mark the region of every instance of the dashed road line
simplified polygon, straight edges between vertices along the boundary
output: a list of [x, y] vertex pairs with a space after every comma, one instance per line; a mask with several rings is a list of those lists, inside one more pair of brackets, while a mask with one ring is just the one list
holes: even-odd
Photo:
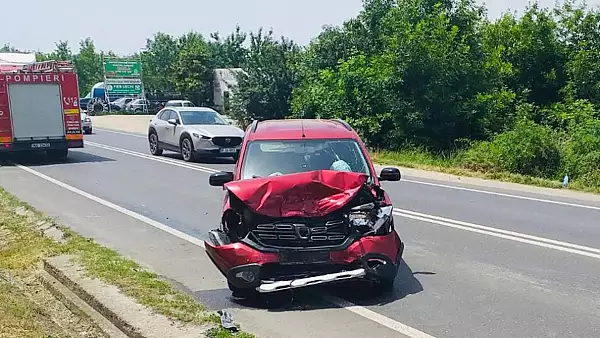
[[430, 223], [481, 234], [536, 246], [570, 253], [593, 258], [600, 259], [600, 249], [584, 246], [566, 242], [525, 234], [467, 222], [450, 219], [438, 216], [425, 214], [407, 210], [395, 208], [394, 215], [401, 217], [413, 219]]

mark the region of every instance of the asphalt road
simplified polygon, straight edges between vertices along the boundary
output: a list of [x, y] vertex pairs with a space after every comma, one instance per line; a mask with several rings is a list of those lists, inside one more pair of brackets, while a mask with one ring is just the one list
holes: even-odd
[[383, 184], [396, 207], [396, 222], [399, 234], [406, 243], [404, 261], [393, 293], [373, 298], [366, 297], [355, 285], [335, 289], [326, 288], [298, 294], [291, 303], [280, 309], [257, 309], [251, 304], [238, 304], [231, 301], [223, 279], [198, 246], [149, 225], [156, 222], [192, 237], [191, 241], [204, 238], [207, 231], [217, 226], [223, 195], [222, 189], [208, 186], [209, 172], [231, 169], [234, 165], [228, 161], [188, 164], [171, 154], [156, 158], [149, 155], [144, 137], [98, 130], [96, 135], [86, 136], [87, 145], [84, 150], [72, 152], [68, 163], [45, 163], [43, 158], [18, 159], [25, 168], [10, 165], [0, 166], [0, 185], [43, 211], [59, 217], [79, 232], [141, 261], [212, 308], [234, 308], [234, 314], [245, 327], [264, 337], [426, 337], [425, 333], [437, 337], [599, 337], [600, 331], [600, 203], [488, 188], [474, 187], [409, 177], [405, 181]]

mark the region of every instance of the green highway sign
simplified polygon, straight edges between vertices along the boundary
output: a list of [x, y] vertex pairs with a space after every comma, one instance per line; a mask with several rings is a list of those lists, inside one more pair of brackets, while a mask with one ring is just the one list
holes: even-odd
[[141, 77], [141, 62], [137, 60], [111, 59], [104, 59], [104, 70], [106, 78], [120, 78]]
[[105, 86], [106, 91], [108, 95], [114, 94], [121, 95], [138, 95], [142, 94], [142, 87], [141, 83], [139, 84], [125, 83], [116, 83], [112, 84], [108, 82]]

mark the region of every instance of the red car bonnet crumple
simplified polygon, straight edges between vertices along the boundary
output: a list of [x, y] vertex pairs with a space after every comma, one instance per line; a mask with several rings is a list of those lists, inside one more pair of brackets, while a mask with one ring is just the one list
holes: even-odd
[[236, 181], [227, 183], [223, 186], [256, 213], [270, 217], [318, 217], [326, 215], [342, 207], [358, 194], [363, 185], [367, 182], [368, 176], [360, 173], [325, 170], [320, 170], [279, 176]]

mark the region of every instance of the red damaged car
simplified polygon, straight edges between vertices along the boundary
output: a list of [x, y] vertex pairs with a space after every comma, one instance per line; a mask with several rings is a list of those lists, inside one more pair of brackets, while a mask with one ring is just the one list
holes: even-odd
[[265, 293], [354, 279], [365, 279], [380, 287], [392, 287], [405, 246], [395, 231], [392, 203], [380, 186], [380, 181], [400, 181], [401, 175], [397, 168], [384, 168], [378, 177], [364, 145], [357, 134], [345, 121], [304, 119], [256, 121], [246, 130], [239, 159], [233, 172], [218, 172], [210, 176], [210, 186], [223, 186], [226, 193], [220, 228], [211, 231], [205, 244], [207, 254], [227, 279], [234, 296], [245, 297], [257, 293]]

